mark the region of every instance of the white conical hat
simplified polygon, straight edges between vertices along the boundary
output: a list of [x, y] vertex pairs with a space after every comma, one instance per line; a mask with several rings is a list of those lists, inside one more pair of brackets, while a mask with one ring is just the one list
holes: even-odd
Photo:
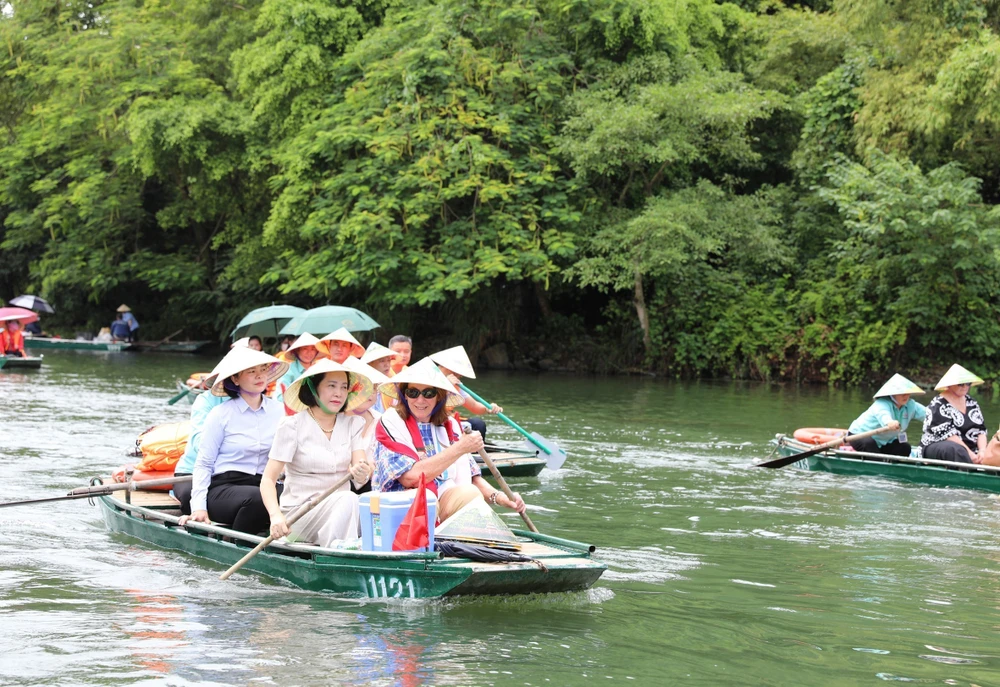
[[244, 347], [249, 348], [250, 337], [244, 337], [235, 341], [231, 344], [230, 348], [240, 347]]
[[405, 383], [432, 386], [448, 392], [446, 404], [450, 409], [463, 405], [465, 400], [440, 370], [433, 360], [427, 357], [408, 367], [391, 378], [389, 384], [384, 384], [379, 390], [389, 398], [400, 399], [399, 385]]
[[285, 353], [290, 353], [299, 348], [302, 348], [308, 346], [312, 346], [323, 352], [324, 348], [325, 348], [315, 336], [307, 332], [301, 335], [286, 349]]
[[459, 376], [474, 379], [476, 378], [472, 364], [466, 351], [463, 346], [461, 345], [434, 353], [429, 356], [434, 362], [441, 366], [446, 368]]
[[329, 359], [321, 359], [312, 366], [285, 390], [283, 397], [285, 404], [294, 411], [300, 412], [308, 408], [299, 398], [299, 391], [307, 378], [329, 372], [344, 372], [348, 374], [348, 379], [351, 386], [346, 403], [342, 411], [348, 412], [359, 406], [369, 399], [374, 392], [373, 380], [365, 374], [354, 370], [343, 364], [337, 363]]
[[328, 334], [320, 339], [319, 341], [326, 346], [325, 352], [329, 356], [329, 345], [325, 342], [340, 341], [352, 344], [350, 355], [360, 358], [365, 354], [365, 349], [346, 328], [342, 327], [337, 330]]
[[923, 389], [898, 373], [893, 375], [878, 391], [872, 398], [877, 398], [898, 395], [911, 394], [922, 394], [926, 392]]
[[217, 396], [223, 397], [227, 395], [223, 387], [224, 381], [230, 377], [250, 368], [260, 365], [271, 365], [267, 379], [268, 383], [277, 380], [288, 370], [288, 364], [266, 353], [243, 347], [233, 347], [216, 367], [214, 371], [217, 375], [216, 380], [212, 387], [212, 393]]
[[341, 364], [350, 370], [364, 376], [368, 377], [375, 386], [390, 382], [390, 378], [386, 375], [357, 358], [353, 356], [350, 356]]
[[116, 312], [123, 313], [129, 312], [131, 311], [130, 307], [125, 304], [121, 304], [116, 310]]
[[397, 354], [390, 349], [373, 341], [369, 345], [365, 352], [360, 358], [361, 363], [369, 364], [375, 361], [387, 357], [394, 356]]
[[951, 367], [939, 381], [935, 388], [936, 392], [957, 384], [969, 383], [973, 386], [982, 385], [985, 381], [963, 367], [955, 363]]

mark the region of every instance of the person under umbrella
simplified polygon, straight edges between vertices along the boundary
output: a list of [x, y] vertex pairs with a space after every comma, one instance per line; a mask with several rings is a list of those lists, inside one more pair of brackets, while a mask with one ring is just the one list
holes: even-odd
[[0, 355], [4, 355], [10, 357], [27, 357], [24, 345], [24, 338], [20, 328], [20, 322], [16, 319], [11, 319], [6, 322], [6, 325], [0, 333]]
[[334, 362], [343, 363], [350, 355], [360, 359], [365, 353], [365, 349], [346, 328], [342, 327], [323, 337], [320, 341], [326, 347], [329, 356]]
[[[305, 333], [298, 337], [295, 341], [286, 351], [282, 352], [279, 358], [290, 363], [285, 375], [278, 380], [274, 396], [276, 400], [283, 401], [283, 392], [309, 369], [321, 354], [325, 354], [326, 348], [313, 334]], [[293, 411], [286, 405], [286, 412], [293, 415]]]

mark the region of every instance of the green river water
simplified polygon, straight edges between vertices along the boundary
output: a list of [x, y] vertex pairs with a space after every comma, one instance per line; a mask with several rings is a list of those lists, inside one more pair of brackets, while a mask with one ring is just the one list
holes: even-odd
[[[361, 602], [302, 591], [252, 574], [219, 581], [220, 567], [179, 553], [160, 551], [106, 531], [97, 508], [81, 500], [0, 510], [0, 685], [148, 684], [549, 685], [609, 684], [850, 685], [894, 681], [954, 685], [1000, 685], [1000, 501], [990, 494], [799, 471], [750, 468], [768, 455], [773, 434], [800, 426], [843, 426], [867, 405], [870, 391], [721, 382], [681, 383], [650, 379], [512, 375], [484, 374], [472, 387], [534, 430], [558, 440], [570, 455], [563, 470], [512, 481], [541, 531], [594, 544], [609, 569], [590, 591], [572, 594], [398, 602]], [[189, 405], [166, 406], [176, 379], [213, 365], [215, 359], [163, 354], [50, 353], [41, 371], [0, 372], [0, 501], [57, 495], [125, 462], [136, 435], [151, 424], [185, 418]], [[1000, 403], [987, 398], [984, 407], [990, 426], [1000, 420]], [[494, 439], [514, 439], [514, 432], [491, 420]]]

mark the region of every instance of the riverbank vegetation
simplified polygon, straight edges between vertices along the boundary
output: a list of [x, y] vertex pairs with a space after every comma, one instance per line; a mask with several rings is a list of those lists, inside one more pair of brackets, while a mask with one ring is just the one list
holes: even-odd
[[225, 331], [248, 307], [275, 301], [311, 306], [329, 302], [362, 307], [391, 330], [461, 342], [494, 360], [593, 370], [645, 370], [680, 375], [853, 382], [960, 361], [989, 376], [1000, 376], [1000, 146], [1000, 5], [980, 0], [817, 0], [799, 5], [773, 1], [551, 0], [30, 0], [8, 3], [1, 19], [0, 293], [40, 292], [58, 308], [53, 323], [101, 325], [119, 301], [138, 305], [146, 336], [184, 326], [188, 336]]

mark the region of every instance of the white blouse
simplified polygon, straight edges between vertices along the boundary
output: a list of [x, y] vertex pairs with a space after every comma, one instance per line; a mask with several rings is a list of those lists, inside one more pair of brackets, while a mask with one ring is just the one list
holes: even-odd
[[[280, 498], [281, 510], [286, 513], [305, 503], [308, 499], [321, 493], [338, 481], [348, 475], [352, 452], [366, 450], [366, 442], [362, 435], [365, 423], [363, 417], [338, 414], [332, 434], [329, 439], [306, 410], [291, 416], [285, 416], [279, 425], [268, 458], [286, 464], [284, 488]], [[350, 485], [345, 483], [338, 491], [350, 489]]]

